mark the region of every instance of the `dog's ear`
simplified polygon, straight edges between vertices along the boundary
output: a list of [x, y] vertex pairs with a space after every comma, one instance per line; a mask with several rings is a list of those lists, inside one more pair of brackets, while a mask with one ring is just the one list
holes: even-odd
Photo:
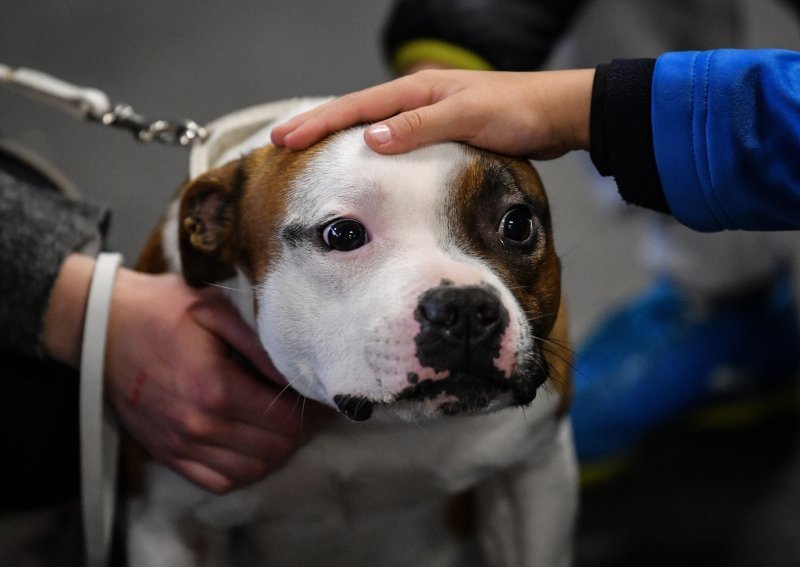
[[235, 276], [235, 265], [238, 258], [238, 244], [237, 223], [240, 197], [243, 189], [242, 167], [239, 159], [202, 175], [187, 184], [181, 192], [179, 223], [179, 243], [183, 275], [189, 285], [199, 287]]

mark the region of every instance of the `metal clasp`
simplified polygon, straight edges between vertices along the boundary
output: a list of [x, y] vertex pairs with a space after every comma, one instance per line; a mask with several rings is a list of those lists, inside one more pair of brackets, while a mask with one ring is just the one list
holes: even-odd
[[208, 136], [207, 130], [192, 120], [174, 121], [160, 119], [150, 120], [135, 112], [130, 105], [122, 103], [116, 105], [108, 112], [97, 118], [102, 124], [127, 130], [133, 133], [138, 140], [144, 142], [151, 142], [156, 141], [170, 145], [188, 146], [196, 142], [205, 140]]

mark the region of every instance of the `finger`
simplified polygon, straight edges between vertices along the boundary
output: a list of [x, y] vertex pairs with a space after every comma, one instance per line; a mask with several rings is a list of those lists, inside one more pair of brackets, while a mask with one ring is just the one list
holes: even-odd
[[230, 379], [227, 398], [219, 408], [211, 408], [220, 415], [240, 423], [250, 425], [262, 430], [289, 437], [298, 437], [302, 423], [302, 397], [287, 385], [280, 389], [271, 385], [261, 383], [240, 372], [233, 370], [226, 379]]
[[289, 454], [300, 442], [301, 425], [299, 419], [293, 418], [290, 425], [272, 423], [268, 426], [231, 420], [213, 418], [203, 416], [177, 425], [175, 434], [171, 438], [163, 440], [170, 442], [164, 449], [174, 457], [180, 457], [200, 459], [197, 454], [197, 447], [213, 448], [227, 450], [240, 455], [261, 459], [274, 455]]
[[266, 475], [283, 465], [285, 460], [270, 462], [260, 461], [253, 459], [239, 459], [235, 456], [221, 455], [211, 465], [198, 460], [181, 460], [166, 464], [171, 468], [199, 486], [216, 494], [223, 494], [232, 490], [244, 487], [263, 479]]
[[285, 124], [272, 130], [272, 142], [295, 150], [306, 148], [326, 135], [344, 128], [358, 124], [383, 119], [403, 111], [432, 103], [432, 91], [427, 82], [419, 80], [410, 81], [406, 77], [346, 95], [295, 117]]
[[211, 438], [204, 438], [196, 442], [188, 441], [168, 449], [167, 459], [181, 459], [197, 461], [227, 475], [233, 475], [238, 470], [250, 470], [258, 466], [258, 463], [276, 463], [285, 461], [299, 446], [299, 435], [290, 437], [267, 432], [251, 426], [229, 423], [218, 429], [231, 433], [226, 437], [220, 433]]
[[298, 447], [297, 443], [276, 439], [277, 440], [260, 453], [253, 455], [238, 452], [232, 447], [222, 447], [214, 445], [196, 445], [189, 447], [185, 453], [163, 460], [170, 466], [186, 474], [194, 481], [213, 491], [225, 491], [247, 485], [259, 480], [285, 463]]
[[223, 341], [249, 361], [261, 374], [277, 384], [284, 385], [286, 380], [275, 367], [262, 345], [256, 333], [225, 298], [211, 291], [204, 300], [197, 302], [189, 307], [188, 311], [199, 325]]
[[456, 105], [452, 104], [448, 98], [441, 102], [407, 111], [368, 127], [364, 134], [365, 141], [371, 149], [379, 153], [390, 154], [406, 152], [421, 146], [444, 141], [467, 141], [470, 135], [460, 120]]
[[195, 484], [204, 489], [216, 494], [223, 494], [235, 488], [235, 484], [234, 480], [201, 463], [185, 460], [173, 462], [166, 462], [165, 464]]

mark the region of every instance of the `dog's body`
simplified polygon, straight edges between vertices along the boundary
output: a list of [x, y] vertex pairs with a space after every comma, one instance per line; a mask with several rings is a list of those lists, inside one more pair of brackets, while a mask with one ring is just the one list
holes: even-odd
[[[348, 566], [373, 565], [568, 565], [576, 499], [576, 470], [565, 409], [569, 390], [564, 310], [561, 304], [559, 266], [553, 247], [547, 203], [538, 177], [530, 164], [455, 144], [441, 144], [392, 158], [374, 154], [363, 144], [361, 128], [340, 133], [306, 151], [295, 153], [267, 146], [270, 125], [320, 101], [300, 100], [252, 109], [231, 117], [217, 131], [218, 141], [193, 154], [193, 177], [143, 256], [141, 268], [180, 271], [193, 286], [234, 278], [232, 298], [257, 329], [276, 366], [301, 394], [338, 408], [344, 414], [300, 449], [285, 467], [248, 489], [213, 497], [156, 464], [149, 465], [144, 496], [130, 504], [129, 554], [132, 567], [226, 565]], [[466, 514], [453, 504], [464, 494], [471, 494], [473, 531], [454, 530], [452, 520]]]

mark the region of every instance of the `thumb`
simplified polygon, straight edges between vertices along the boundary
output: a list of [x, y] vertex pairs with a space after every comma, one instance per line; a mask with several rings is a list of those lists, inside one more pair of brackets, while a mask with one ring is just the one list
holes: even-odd
[[436, 103], [400, 113], [393, 117], [371, 125], [365, 131], [364, 138], [368, 146], [378, 153], [391, 154], [407, 152], [421, 146], [437, 142], [459, 139], [455, 121], [448, 104]]

